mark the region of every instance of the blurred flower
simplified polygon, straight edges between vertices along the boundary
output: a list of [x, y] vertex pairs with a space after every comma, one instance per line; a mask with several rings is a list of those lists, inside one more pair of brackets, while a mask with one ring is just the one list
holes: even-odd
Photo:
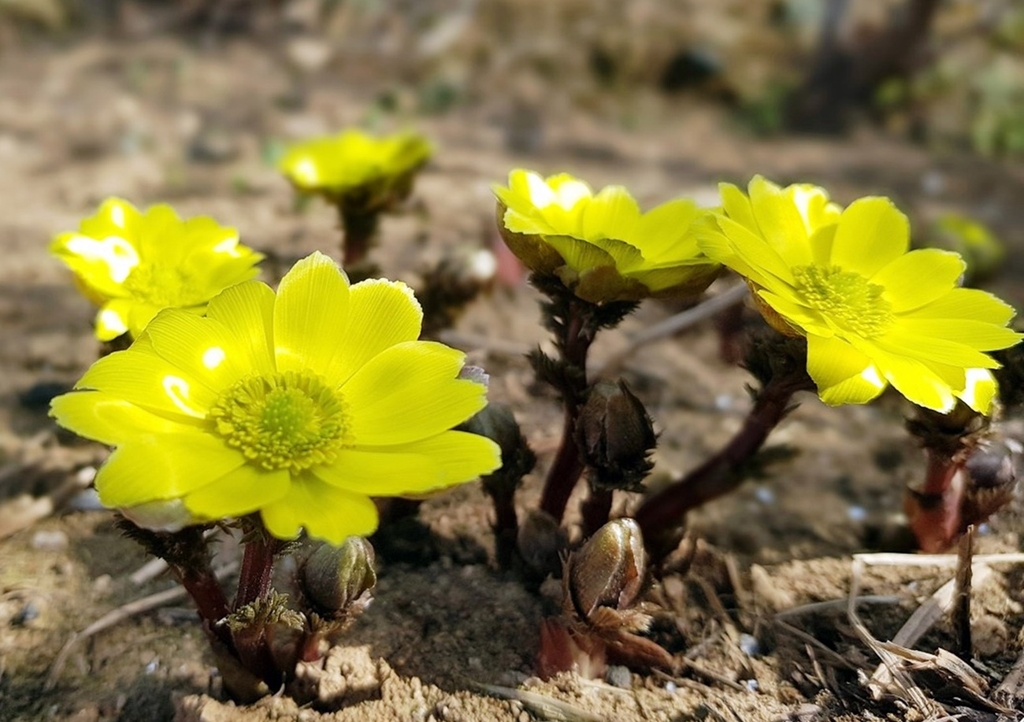
[[690, 231], [692, 222], [703, 212], [691, 199], [674, 199], [643, 214], [629, 192], [621, 186], [607, 186], [595, 195], [587, 184], [565, 173], [544, 179], [536, 173], [520, 169], [510, 172], [508, 187], [493, 186], [498, 200], [498, 227], [506, 243], [519, 259], [535, 273], [554, 274], [579, 297], [588, 302], [635, 301], [651, 296], [662, 297], [694, 296], [705, 290], [720, 269], [700, 252], [696, 237]]
[[142, 213], [125, 200], [110, 198], [103, 202], [95, 215], [82, 221], [77, 232], [60, 233], [51, 244], [49, 251], [74, 271], [76, 282], [85, 296], [100, 307], [96, 320], [95, 334], [102, 341], [109, 341], [127, 332], [136, 338], [161, 309], [178, 308], [202, 315], [209, 300], [229, 286], [254, 278], [259, 271], [256, 265], [264, 256], [240, 244], [236, 229], [222, 226], [205, 215], [183, 221], [169, 205], [154, 205]]
[[1005, 248], [1003, 243], [986, 225], [971, 217], [952, 212], [948, 212], [939, 217], [930, 228], [929, 245], [957, 252], [962, 256], [967, 264], [965, 275], [965, 282], [968, 286], [990, 278], [999, 271], [1005, 256]]
[[414, 133], [403, 133], [377, 138], [351, 128], [337, 135], [310, 139], [290, 146], [279, 163], [280, 170], [299, 191], [323, 196], [332, 203], [350, 212], [365, 214], [382, 211], [404, 199], [411, 191], [414, 174], [430, 157], [432, 149], [426, 138]]
[[278, 538], [292, 538], [304, 527], [310, 535], [339, 545], [347, 536], [370, 534], [377, 526], [377, 511], [369, 497], [419, 494], [448, 487], [493, 471], [500, 463], [497, 445], [481, 436], [449, 430], [485, 406], [485, 387], [458, 377], [465, 355], [438, 343], [418, 341], [422, 311], [405, 284], [374, 279], [352, 286], [329, 258], [317, 253], [298, 262], [281, 282], [278, 294], [255, 280], [229, 288], [210, 302], [205, 318], [171, 309], [159, 315], [128, 350], [111, 354], [94, 364], [71, 392], [53, 400], [51, 412], [61, 425], [89, 438], [117, 447], [95, 478], [101, 501], [109, 507], [134, 507], [156, 501], [179, 499], [197, 520], [218, 520], [259, 511], [267, 529]]
[[807, 336], [808, 372], [817, 385], [822, 400], [831, 405], [866, 402], [876, 397], [889, 383], [912, 402], [943, 413], [952, 409], [958, 397], [982, 413], [987, 412], [995, 389], [989, 369], [1000, 365], [984, 352], [1016, 345], [1021, 336], [1004, 326], [1016, 313], [1010, 306], [986, 292], [958, 287], [965, 265], [959, 255], [936, 249], [909, 250], [909, 220], [885, 197], [860, 198], [844, 210], [829, 201], [825, 190], [804, 184], [781, 188], [757, 175], [749, 184], [749, 196], [731, 184], [721, 184], [724, 209], [709, 216], [698, 231], [701, 247], [707, 255], [747, 278], [767, 320], [785, 334]]

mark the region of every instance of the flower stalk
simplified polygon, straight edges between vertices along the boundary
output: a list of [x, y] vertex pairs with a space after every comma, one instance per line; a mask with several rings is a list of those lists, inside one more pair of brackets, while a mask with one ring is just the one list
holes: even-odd
[[659, 560], [672, 551], [680, 540], [679, 531], [688, 512], [704, 504], [734, 491], [746, 480], [752, 459], [762, 447], [773, 429], [795, 408], [791, 401], [796, 392], [814, 390], [814, 383], [804, 370], [806, 351], [799, 341], [773, 336], [753, 344], [746, 365], [761, 382], [752, 407], [741, 427], [725, 446], [675, 483], [647, 498], [634, 515], [653, 559]]

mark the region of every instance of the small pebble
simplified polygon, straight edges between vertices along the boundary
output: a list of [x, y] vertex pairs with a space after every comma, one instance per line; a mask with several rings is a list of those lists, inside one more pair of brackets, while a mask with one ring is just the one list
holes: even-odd
[[867, 517], [867, 511], [863, 507], [855, 505], [847, 507], [847, 516], [850, 521], [857, 522], [863, 522]]
[[740, 635], [739, 642], [739, 646], [742, 652], [748, 656], [755, 657], [760, 654], [760, 649], [758, 640], [755, 636], [745, 633]]
[[145, 667], [145, 674], [152, 674], [156, 672], [159, 668], [159, 661], [155, 659], [148, 663]]
[[755, 496], [757, 500], [766, 505], [774, 504], [776, 498], [774, 492], [770, 489], [764, 486], [755, 488]]
[[667, 681], [664, 686], [665, 691], [670, 694], [674, 694], [678, 691], [678, 687], [676, 683], [672, 681]]
[[11, 626], [18, 627], [24, 626], [30, 623], [39, 616], [39, 609], [33, 601], [27, 601], [24, 605], [10, 620]]
[[70, 501], [69, 506], [76, 511], [95, 511], [105, 508], [100, 501], [97, 493], [95, 489], [89, 488], [75, 495]]
[[632, 675], [627, 667], [620, 665], [610, 665], [607, 670], [605, 677], [606, 681], [609, 685], [623, 689], [632, 689]]
[[34, 549], [42, 551], [53, 552], [61, 551], [67, 548], [68, 544], [68, 538], [65, 532], [58, 530], [52, 531], [37, 531], [33, 536], [31, 540], [31, 544]]

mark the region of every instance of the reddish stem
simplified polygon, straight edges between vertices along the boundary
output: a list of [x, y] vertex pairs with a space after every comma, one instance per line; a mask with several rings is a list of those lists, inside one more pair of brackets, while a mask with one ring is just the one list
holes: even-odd
[[343, 232], [342, 253], [342, 267], [347, 271], [353, 268], [364, 260], [372, 244], [377, 231], [379, 215], [377, 212], [361, 214], [343, 210], [339, 207], [340, 219]]
[[744, 475], [736, 472], [762, 447], [768, 436], [790, 409], [791, 398], [797, 391], [810, 389], [809, 379], [795, 381], [785, 377], [776, 377], [767, 382], [758, 395], [743, 425], [726, 446], [680, 480], [645, 500], [635, 515], [647, 545], [653, 555], [672, 550], [661, 548], [666, 535], [679, 525], [687, 512], [735, 490], [745, 481]]
[[585, 372], [588, 350], [593, 339], [584, 332], [582, 314], [578, 305], [574, 302], [571, 306], [564, 337], [560, 345], [562, 359], [568, 366], [577, 368], [582, 373], [582, 382], [579, 388], [562, 390], [565, 412], [561, 443], [547, 475], [540, 503], [540, 509], [548, 514], [557, 522], [561, 522], [569, 499], [584, 468], [574, 436], [579, 410], [578, 399], [586, 388]]
[[964, 453], [951, 455], [947, 452], [927, 447], [926, 475], [923, 485], [917, 490], [907, 489], [904, 499], [904, 511], [922, 551], [930, 554], [947, 551], [960, 532], [961, 520], [961, 501], [964, 490], [963, 465], [966, 460]]
[[264, 598], [269, 594], [271, 587], [274, 559], [280, 549], [281, 543], [265, 534], [261, 530], [253, 534], [253, 539], [245, 544], [239, 579], [239, 584], [234, 607], [236, 611], [253, 602]]
[[609, 520], [613, 499], [613, 490], [607, 489], [595, 490], [592, 485], [590, 495], [581, 506], [583, 521], [582, 529], [584, 538], [588, 538], [598, 531]]

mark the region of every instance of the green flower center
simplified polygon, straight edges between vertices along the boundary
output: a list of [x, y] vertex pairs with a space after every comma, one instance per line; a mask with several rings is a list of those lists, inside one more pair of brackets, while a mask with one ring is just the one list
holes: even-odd
[[173, 307], [186, 307], [200, 304], [209, 299], [204, 294], [204, 290], [196, 284], [195, 280], [172, 265], [165, 266], [148, 264], [139, 264], [133, 268], [123, 284], [132, 297], [160, 308]]
[[209, 412], [215, 430], [229, 446], [239, 450], [253, 464], [270, 471], [282, 469], [297, 472], [319, 465], [332, 463], [338, 450], [344, 445], [347, 428], [344, 404], [338, 394], [326, 386], [319, 377], [310, 373], [287, 372], [270, 376], [250, 376], [238, 382], [221, 395]]
[[872, 337], [883, 333], [893, 320], [891, 305], [883, 298], [884, 288], [869, 281], [859, 273], [842, 269], [836, 266], [809, 265], [793, 269], [796, 290], [806, 305], [816, 310], [840, 328], [862, 337]]

